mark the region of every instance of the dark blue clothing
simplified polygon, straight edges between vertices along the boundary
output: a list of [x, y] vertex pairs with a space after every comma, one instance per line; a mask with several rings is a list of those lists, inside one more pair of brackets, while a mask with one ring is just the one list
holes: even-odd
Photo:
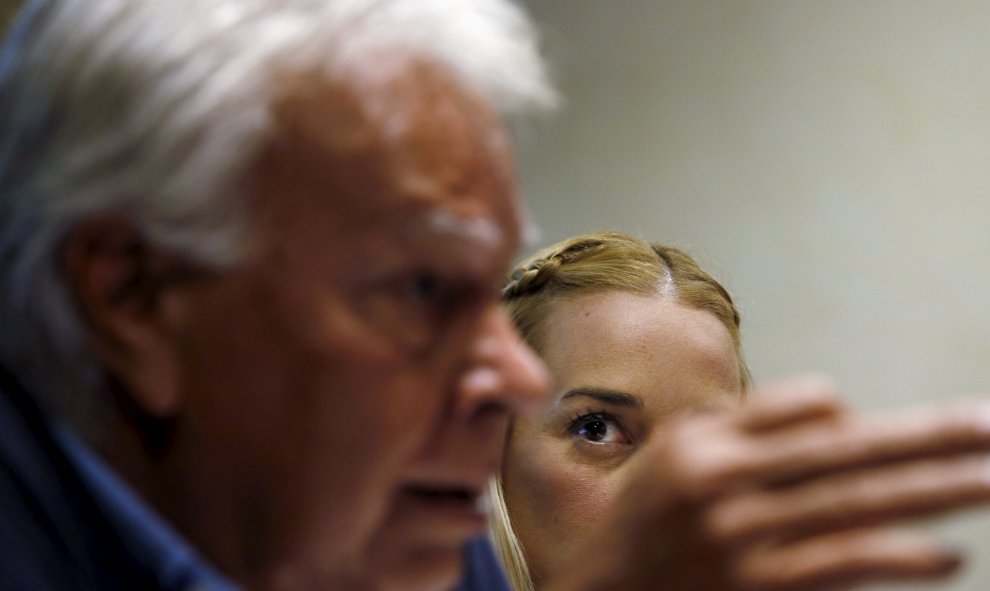
[[89, 490], [57, 443], [41, 410], [7, 372], [0, 368], [0, 589], [7, 591], [125, 591], [161, 589], [155, 584], [153, 573], [133, 554], [108, 521]]
[[78, 472], [118, 534], [135, 556], [154, 573], [159, 588], [177, 591], [239, 591], [237, 587], [207, 563], [205, 559], [115, 474], [90, 447], [60, 424], [54, 427], [55, 439]]
[[463, 582], [458, 586], [456, 591], [511, 591], [487, 538], [479, 538], [468, 543], [465, 548], [466, 576]]

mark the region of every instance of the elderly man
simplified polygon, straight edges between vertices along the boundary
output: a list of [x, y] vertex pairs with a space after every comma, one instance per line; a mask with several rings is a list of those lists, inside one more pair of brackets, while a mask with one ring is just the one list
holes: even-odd
[[[0, 395], [0, 589], [449, 589], [461, 576], [463, 544], [483, 529], [478, 497], [499, 461], [505, 419], [542, 403], [548, 380], [538, 360], [519, 342], [497, 302], [497, 285], [520, 241], [524, 219], [515, 196], [511, 147], [501, 118], [553, 104], [530, 27], [517, 8], [501, 0], [52, 0], [31, 3], [16, 25], [0, 63]], [[905, 443], [907, 417], [878, 424], [851, 421], [823, 386], [800, 387], [732, 416], [689, 421], [656, 449], [612, 528], [612, 552], [588, 551], [595, 558], [575, 567], [574, 589], [616, 588], [743, 589], [941, 572], [952, 559], [926, 539], [880, 538], [887, 520], [982, 500], [990, 487], [963, 455], [988, 446], [986, 414], [935, 413], [919, 422]], [[815, 562], [813, 552], [785, 554], [792, 578], [781, 579], [765, 542], [801, 532], [816, 549], [835, 547], [834, 521], [824, 526], [813, 492], [839, 485], [843, 524], [874, 535], [873, 553]], [[470, 585], [501, 585], [484, 545], [474, 545]], [[956, 454], [927, 490], [915, 487], [931, 453]], [[878, 466], [864, 486], [840, 488], [851, 469]], [[774, 520], [766, 507], [785, 509]]]
[[[497, 116], [552, 102], [526, 21], [513, 6], [499, 2], [365, 2], [158, 0], [35, 2], [14, 32], [4, 62], [0, 238], [0, 355], [12, 377], [5, 380], [7, 438], [32, 443], [4, 460], [18, 476], [2, 483], [23, 505], [4, 509], [2, 589], [111, 588], [105, 577], [121, 565], [118, 588], [149, 589], [123, 570], [134, 564], [168, 588], [227, 587], [229, 578], [250, 587], [313, 588], [340, 586], [361, 568], [370, 534], [380, 526], [414, 550], [420, 577], [457, 576], [463, 540], [480, 532], [485, 520], [475, 502], [499, 459], [503, 423], [508, 413], [542, 401], [546, 387], [543, 369], [517, 338], [497, 303], [497, 285], [519, 245], [522, 218], [515, 198], [509, 142]], [[34, 403], [59, 418], [47, 428]], [[382, 524], [388, 512], [402, 514], [402, 520]], [[35, 475], [42, 459], [53, 467]]]

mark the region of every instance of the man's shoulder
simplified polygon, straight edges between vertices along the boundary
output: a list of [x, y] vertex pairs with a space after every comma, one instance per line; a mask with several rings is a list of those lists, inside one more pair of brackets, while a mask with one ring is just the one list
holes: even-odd
[[45, 589], [132, 589], [136, 583], [150, 589], [143, 567], [133, 563], [68, 460], [55, 442], [43, 412], [7, 372], [0, 368], [0, 589], [15, 591]]

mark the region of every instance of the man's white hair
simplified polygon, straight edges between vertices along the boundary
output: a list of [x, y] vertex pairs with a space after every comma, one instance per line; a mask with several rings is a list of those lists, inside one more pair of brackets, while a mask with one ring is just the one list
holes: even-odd
[[60, 248], [71, 227], [95, 216], [117, 213], [129, 216], [150, 241], [214, 268], [232, 264], [244, 253], [247, 199], [237, 185], [273, 130], [275, 107], [288, 74], [334, 76], [385, 49], [439, 63], [497, 112], [507, 115], [548, 106], [554, 101], [530, 22], [509, 0], [44, 0], [29, 4], [14, 25], [0, 59], [0, 361], [31, 389], [61, 406], [95, 386], [101, 373], [60, 270]]

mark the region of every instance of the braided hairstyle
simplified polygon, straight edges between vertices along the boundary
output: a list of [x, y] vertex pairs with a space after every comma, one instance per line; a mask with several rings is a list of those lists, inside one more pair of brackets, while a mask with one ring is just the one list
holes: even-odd
[[749, 384], [750, 375], [742, 357], [739, 313], [731, 297], [722, 285], [700, 267], [692, 257], [680, 249], [617, 232], [599, 232], [570, 238], [540, 251], [521, 263], [509, 276], [502, 290], [502, 297], [516, 326], [529, 344], [541, 352], [543, 322], [559, 300], [585, 294], [609, 291], [622, 291], [645, 295], [674, 298], [686, 306], [710, 312], [718, 318], [730, 333], [740, 366], [741, 385], [745, 391]]

